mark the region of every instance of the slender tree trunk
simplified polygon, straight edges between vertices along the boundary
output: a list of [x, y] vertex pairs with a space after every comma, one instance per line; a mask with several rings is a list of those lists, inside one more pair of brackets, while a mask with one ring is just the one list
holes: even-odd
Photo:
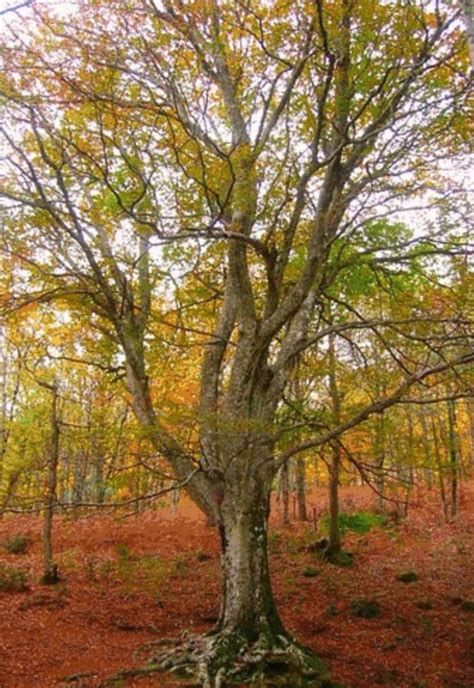
[[431, 490], [433, 486], [433, 475], [428, 428], [426, 418], [426, 410], [424, 406], [422, 406], [419, 413], [419, 417], [422, 433], [422, 439], [424, 458], [424, 477], [429, 490]]
[[440, 496], [442, 504], [444, 518], [446, 522], [449, 520], [448, 515], [448, 508], [445, 488], [442, 461], [439, 441], [440, 442], [434, 419], [432, 417], [432, 430], [434, 449], [435, 459], [437, 467], [439, 489], [440, 491]]
[[52, 536], [54, 512], [56, 501], [57, 479], [57, 474], [59, 459], [59, 444], [60, 432], [58, 414], [58, 395], [57, 386], [54, 384], [49, 387], [52, 393], [51, 404], [51, 414], [50, 425], [51, 429], [50, 450], [47, 465], [47, 472], [45, 502], [43, 529], [43, 570], [42, 582], [46, 584], [55, 584], [58, 580], [58, 575], [57, 566], [54, 562], [53, 555]]
[[458, 502], [458, 451], [457, 444], [456, 421], [455, 403], [453, 399], [447, 402], [448, 408], [448, 440], [450, 463], [451, 497], [451, 517], [455, 516], [457, 512]]
[[105, 500], [105, 459], [103, 447], [100, 442], [94, 446], [95, 462], [95, 500], [101, 506]]
[[470, 451], [470, 458], [469, 463], [471, 467], [474, 467], [474, 406], [473, 397], [468, 397], [466, 404], [466, 408], [469, 425]]
[[296, 481], [297, 503], [297, 519], [300, 521], [306, 521], [308, 520], [306, 504], [306, 464], [303, 457], [299, 456], [296, 460]]
[[375, 419], [374, 453], [375, 457], [376, 473], [376, 482], [378, 494], [378, 499], [380, 508], [383, 508], [385, 504], [385, 497], [384, 493], [385, 489], [385, 461], [386, 457], [385, 452], [385, 421], [383, 413]]
[[[325, 552], [329, 556], [337, 555], [341, 549], [341, 539], [339, 523], [339, 497], [338, 493], [341, 462], [341, 451], [339, 443], [336, 441], [332, 446], [332, 452], [331, 463], [329, 471], [329, 541]], [[340, 423], [341, 415], [341, 400], [338, 387], [336, 375], [336, 354], [335, 350], [334, 335], [329, 336], [329, 345], [328, 349], [329, 359], [329, 389], [331, 400], [333, 421], [336, 425]]]
[[340, 446], [336, 443], [332, 448], [332, 458], [329, 473], [329, 542], [325, 553], [329, 555], [334, 555], [340, 552], [341, 548], [341, 537], [339, 523], [339, 497], [338, 493], [340, 466], [341, 461], [340, 450]]
[[4, 337], [3, 328], [0, 328], [0, 341], [1, 351], [0, 360], [1, 368], [0, 381], [1, 391], [0, 414], [0, 499], [1, 499], [3, 476], [3, 460], [6, 452], [8, 431], [7, 428], [8, 404], [8, 394], [7, 390], [8, 382], [8, 359]]
[[286, 461], [282, 466], [280, 472], [280, 488], [282, 500], [282, 521], [283, 525], [288, 525], [290, 521], [289, 514], [289, 473], [288, 464]]
[[474, 71], [474, 0], [461, 0], [462, 8], [463, 6], [465, 24], [467, 33], [469, 50], [471, 62], [471, 67]]

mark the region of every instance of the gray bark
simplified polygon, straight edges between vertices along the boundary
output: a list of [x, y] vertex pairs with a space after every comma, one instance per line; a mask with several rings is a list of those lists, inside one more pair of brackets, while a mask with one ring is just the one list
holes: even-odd
[[57, 579], [57, 567], [54, 563], [52, 537], [54, 512], [56, 504], [57, 476], [59, 457], [59, 451], [60, 431], [58, 413], [58, 391], [56, 383], [52, 385], [40, 383], [51, 390], [50, 443], [49, 452], [47, 462], [47, 466], [46, 489], [44, 503], [43, 540], [43, 575], [42, 580], [47, 583], [54, 583]]
[[465, 23], [467, 35], [468, 44], [470, 56], [472, 69], [474, 69], [474, 0], [461, 0], [463, 9]]
[[222, 562], [224, 585], [224, 591], [218, 629], [222, 631], [243, 633], [250, 641], [255, 641], [261, 635], [275, 639], [280, 635], [286, 635], [276, 609], [271, 588], [267, 554], [267, 526], [269, 511], [269, 494], [268, 487], [264, 488], [255, 485], [239, 495], [235, 501], [227, 495], [222, 505], [222, 521], [219, 527], [222, 545]]
[[[331, 447], [331, 462], [329, 470], [329, 541], [326, 550], [327, 555], [336, 555], [341, 549], [341, 537], [339, 523], [339, 479], [341, 464], [341, 450], [339, 442], [336, 440]], [[341, 418], [341, 397], [337, 381], [336, 358], [336, 353], [334, 336], [329, 336], [328, 361], [328, 371], [329, 389], [332, 407], [333, 424], [339, 425]]]
[[448, 409], [448, 439], [449, 457], [450, 475], [451, 497], [451, 516], [453, 517], [457, 514], [458, 500], [458, 444], [456, 428], [456, 419], [455, 404], [454, 400], [447, 401]]

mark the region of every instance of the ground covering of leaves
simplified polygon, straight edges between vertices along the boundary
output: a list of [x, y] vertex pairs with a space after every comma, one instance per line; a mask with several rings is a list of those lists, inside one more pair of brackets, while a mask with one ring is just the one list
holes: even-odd
[[[50, 688], [70, 685], [94, 688], [121, 668], [141, 665], [134, 652], [141, 645], [177, 635], [185, 629], [199, 633], [211, 628], [217, 616], [220, 591], [218, 538], [186, 499], [174, 514], [167, 508], [128, 517], [95, 515], [75, 521], [58, 518], [54, 544], [63, 581], [55, 588], [39, 585], [41, 554], [40, 517], [9, 516], [0, 521], [0, 543], [19, 533], [28, 535], [29, 543], [24, 553], [8, 553], [0, 547], [0, 566], [26, 569], [29, 583], [26, 591], [0, 591], [0, 688]], [[275, 589], [280, 611], [288, 628], [323, 658], [334, 678], [346, 688], [389, 686], [396, 688], [474, 688], [474, 485], [464, 486], [460, 515], [449, 524], [442, 523], [435, 495], [415, 495], [407, 519], [396, 525], [373, 529], [366, 533], [346, 532], [346, 548], [355, 554], [352, 568], [339, 568], [324, 562], [305, 547], [317, 538], [312, 525], [293, 524], [283, 530], [275, 508], [270, 539], [271, 562]], [[343, 490], [342, 505], [348, 510], [371, 508], [369, 491], [354, 488]], [[143, 687], [180, 685], [174, 679], [162, 676], [130, 678], [116, 685]], [[370, 619], [355, 615], [361, 599], [378, 603], [379, 614]], [[402, 582], [396, 577], [412, 570], [418, 575], [414, 582]], [[324, 492], [318, 491], [310, 496], [313, 503], [324, 505]], [[81, 679], [67, 685], [64, 677], [79, 674]]]

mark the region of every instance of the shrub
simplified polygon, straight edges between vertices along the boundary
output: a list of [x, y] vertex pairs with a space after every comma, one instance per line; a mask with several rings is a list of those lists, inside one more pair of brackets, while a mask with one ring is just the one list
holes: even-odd
[[117, 555], [119, 560], [122, 561], [126, 561], [132, 559], [132, 554], [128, 546], [122, 543], [119, 543], [116, 548]]
[[0, 564], [0, 591], [7, 592], [20, 592], [25, 591], [28, 587], [28, 573], [25, 569], [14, 567], [10, 567]]
[[13, 554], [21, 554], [26, 552], [30, 544], [30, 540], [28, 536], [23, 534], [15, 534], [3, 542], [3, 547], [8, 553]]

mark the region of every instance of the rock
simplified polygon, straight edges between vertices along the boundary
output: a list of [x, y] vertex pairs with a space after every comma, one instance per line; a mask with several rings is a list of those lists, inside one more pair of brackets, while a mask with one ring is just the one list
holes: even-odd
[[304, 577], [309, 577], [311, 578], [316, 577], [321, 574], [318, 570], [310, 566], [309, 566], [304, 569], [303, 574]]
[[325, 538], [321, 538], [315, 542], [310, 544], [306, 547], [306, 550], [310, 552], [320, 552], [325, 550], [329, 543], [327, 539]]

